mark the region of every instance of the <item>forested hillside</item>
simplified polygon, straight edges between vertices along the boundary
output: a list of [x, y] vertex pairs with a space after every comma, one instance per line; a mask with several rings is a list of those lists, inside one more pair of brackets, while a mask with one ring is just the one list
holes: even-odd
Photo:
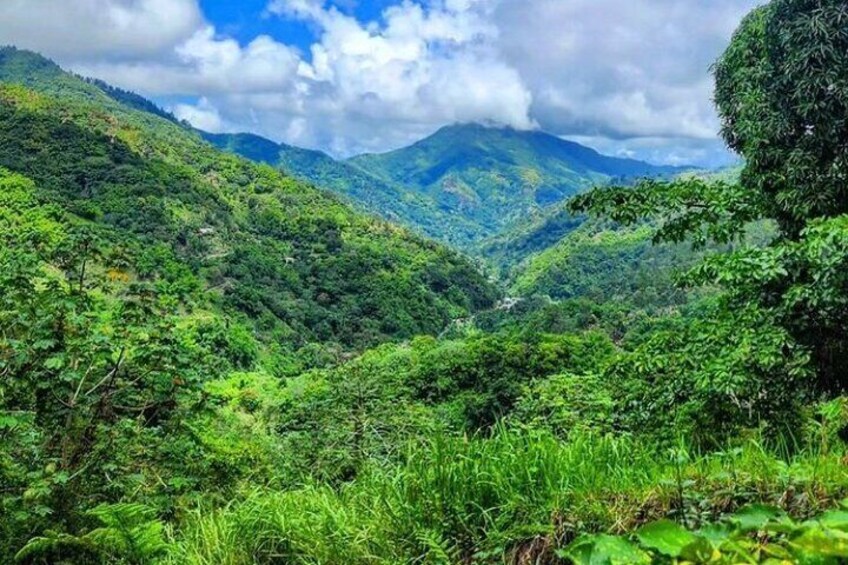
[[[0, 216], [2, 220], [0, 350], [3, 452], [0, 464], [3, 488], [2, 555], [9, 558], [42, 523], [75, 528], [88, 520], [83, 513], [103, 500], [120, 500], [132, 491], [144, 491], [161, 501], [202, 489], [203, 477], [230, 473], [203, 453], [217, 437], [202, 420], [209, 399], [203, 385], [234, 372], [261, 368], [277, 378], [333, 363], [366, 346], [440, 331], [449, 321], [493, 304], [498, 292], [465, 258], [390, 224], [355, 212], [332, 195], [282, 176], [275, 170], [215, 151], [190, 130], [159, 112], [147, 112], [135, 96], [75, 77], [35, 54], [10, 48], [0, 50]], [[193, 450], [200, 468], [177, 463]]]
[[472, 220], [453, 215], [439, 207], [436, 201], [424, 194], [418, 194], [407, 189], [403, 185], [380, 179], [344, 161], [338, 161], [323, 152], [304, 149], [284, 144], [278, 144], [259, 136], [248, 134], [213, 134], [201, 132], [205, 139], [220, 149], [277, 167], [288, 174], [346, 197], [350, 204], [427, 236], [450, 244], [461, 245], [479, 236], [479, 228]]
[[272, 164], [293, 175], [350, 197], [351, 201], [390, 220], [399, 222], [428, 236], [467, 251], [480, 249], [479, 243], [486, 238], [504, 234], [525, 222], [528, 216], [542, 216], [550, 206], [591, 187], [608, 181], [675, 174], [685, 169], [650, 165], [641, 161], [604, 156], [586, 147], [540, 132], [523, 132], [508, 128], [490, 127], [477, 124], [448, 126], [410, 146], [387, 153], [363, 155], [344, 161], [336, 161], [325, 154], [273, 143], [260, 137], [242, 134], [203, 134], [218, 147], [255, 160]]
[[[447, 176], [456, 176], [459, 181], [467, 177], [470, 190], [481, 191], [480, 182], [470, 183], [474, 175], [503, 175], [508, 177], [497, 184], [513, 181], [523, 186], [519, 175], [526, 175], [523, 183], [530, 196], [539, 204], [559, 201], [573, 194], [576, 188], [592, 186], [605, 178], [624, 178], [648, 176], [679, 171], [674, 167], [653, 166], [640, 161], [604, 156], [589, 148], [540, 132], [474, 124], [461, 124], [442, 128], [431, 136], [408, 147], [384, 154], [369, 154], [351, 158], [351, 162], [384, 178], [391, 178], [412, 186], [425, 189], [444, 183]], [[478, 192], [478, 198], [485, 195]]]
[[635, 178], [673, 173], [678, 169], [671, 167], [658, 167], [634, 160], [607, 157], [583, 146], [540, 132], [466, 124], [445, 127], [429, 137], [410, 146], [389, 153], [354, 157], [349, 162], [379, 178], [397, 183], [414, 191], [428, 196], [453, 215], [466, 218], [478, 225], [482, 236], [495, 235], [549, 206], [594, 186], [615, 179]]
[[[360, 214], [331, 194], [232, 155], [219, 152], [192, 130], [126, 92], [73, 77], [37, 55], [12, 49], [0, 51], [0, 550], [3, 563], [398, 564], [843, 563], [848, 557], [848, 381], [848, 199], [844, 190], [848, 145], [848, 35], [843, 1], [773, 0], [746, 17], [713, 70], [723, 138], [745, 161], [742, 173], [679, 175], [589, 189], [481, 245], [503, 278], [497, 286], [460, 255], [385, 221]], [[275, 150], [258, 138], [213, 138], [213, 142], [267, 160]], [[414, 176], [412, 160], [376, 174]], [[493, 186], [466, 180], [482, 192]]]
[[[5, 49], [0, 60], [3, 86], [0, 127], [0, 165], [33, 179], [43, 200], [60, 205], [91, 229], [102, 226], [116, 229], [124, 237], [136, 237], [146, 253], [170, 254], [197, 278], [211, 299], [251, 320], [264, 336], [292, 337], [302, 345], [312, 342], [336, 342], [346, 347], [373, 344], [386, 339], [438, 331], [448, 320], [491, 303], [495, 292], [471, 265], [458, 256], [392, 225], [355, 213], [330, 194], [313, 189], [269, 170], [214, 151], [188, 130], [151, 114], [141, 113], [113, 101], [96, 87], [61, 72], [57, 67], [28, 53]], [[15, 86], [18, 75], [33, 89]]]
[[[679, 242], [659, 242], [654, 240], [657, 220], [645, 220], [628, 226], [608, 219], [593, 219], [569, 209], [567, 204], [553, 208], [541, 218], [532, 220], [504, 234], [481, 243], [476, 253], [486, 258], [499, 275], [511, 297], [543, 296], [558, 300], [587, 299], [598, 304], [612, 303], [625, 304], [633, 312], [646, 310], [654, 314], [681, 306], [708, 292], [707, 288], [685, 288], [677, 283], [677, 278], [709, 255], [728, 250], [730, 246], [706, 241], [701, 249], [690, 240]], [[757, 222], [747, 226], [738, 244], [761, 246], [768, 244], [775, 236], [774, 226], [768, 222]], [[680, 183], [690, 179], [701, 179], [709, 183], [738, 182], [740, 172], [735, 168], [711, 173], [685, 174], [679, 177]]]

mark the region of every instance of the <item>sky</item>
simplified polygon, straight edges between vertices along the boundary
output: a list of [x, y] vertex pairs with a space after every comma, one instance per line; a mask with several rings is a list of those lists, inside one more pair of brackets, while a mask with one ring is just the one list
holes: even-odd
[[143, 94], [199, 128], [215, 132], [247, 131], [294, 145], [324, 150], [337, 157], [384, 151], [407, 145], [450, 123], [478, 122], [544, 131], [594, 147], [604, 153], [639, 158], [657, 163], [720, 166], [736, 160], [717, 137], [719, 126], [712, 102], [710, 66], [722, 52], [742, 17], [760, 2], [751, 0], [0, 0], [0, 42], [38, 51], [71, 70]]

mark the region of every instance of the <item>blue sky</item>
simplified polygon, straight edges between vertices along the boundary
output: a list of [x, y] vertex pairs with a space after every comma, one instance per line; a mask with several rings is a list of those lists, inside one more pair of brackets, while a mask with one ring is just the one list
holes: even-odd
[[297, 46], [308, 55], [309, 46], [316, 40], [316, 29], [308, 23], [289, 18], [271, 17], [266, 13], [267, 0], [201, 0], [200, 5], [206, 18], [223, 34], [236, 38], [243, 45], [248, 43], [258, 35], [267, 34], [284, 43]]
[[[320, 31], [316, 26], [296, 18], [273, 16], [267, 12], [268, 0], [200, 0], [199, 4], [206, 17], [222, 34], [236, 38], [243, 44], [247, 44], [257, 36], [266, 34], [283, 43], [298, 47], [306, 59], [310, 57], [310, 47], [318, 38]], [[401, 4], [400, 0], [348, 0], [346, 1], [328, 1], [327, 5], [336, 7], [343, 13], [354, 17], [361, 23], [380, 21], [385, 9], [392, 5]]]
[[213, 131], [248, 131], [291, 144], [320, 149], [341, 157], [368, 151], [386, 151], [412, 142], [449, 123], [479, 121], [547, 132], [587, 144], [606, 153], [672, 164], [724, 165], [734, 160], [718, 138], [719, 125], [711, 100], [710, 64], [721, 54], [738, 22], [759, 0], [237, 0], [1, 0], [0, 5], [0, 41], [39, 51], [72, 70], [146, 95], [201, 128]]

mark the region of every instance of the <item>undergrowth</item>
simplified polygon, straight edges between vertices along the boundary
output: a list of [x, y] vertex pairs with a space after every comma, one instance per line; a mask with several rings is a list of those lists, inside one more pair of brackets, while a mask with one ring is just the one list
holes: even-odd
[[312, 484], [285, 493], [252, 488], [224, 508], [197, 508], [187, 516], [182, 527], [172, 533], [170, 562], [199, 564], [286, 563], [563, 563], [562, 551], [585, 533], [624, 534], [651, 522], [667, 518], [694, 530], [753, 503], [773, 505], [802, 520], [832, 507], [848, 493], [843, 451], [809, 447], [796, 450], [769, 448], [754, 438], [724, 451], [702, 455], [679, 448], [660, 453], [632, 439], [584, 435], [564, 443], [545, 433], [501, 430], [489, 439], [435, 438], [411, 448], [402, 466], [372, 467], [355, 481], [337, 489]]

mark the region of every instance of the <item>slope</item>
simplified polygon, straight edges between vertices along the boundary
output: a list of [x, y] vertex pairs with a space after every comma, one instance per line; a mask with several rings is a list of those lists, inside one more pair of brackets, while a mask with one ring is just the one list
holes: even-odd
[[[675, 274], [685, 271], [708, 255], [727, 250], [725, 246], [710, 244], [703, 249], [695, 249], [689, 240], [677, 244], [653, 242], [655, 226], [645, 223], [638, 226], [624, 227], [609, 221], [590, 220], [572, 215], [564, 204], [552, 208], [541, 220], [528, 222], [503, 235], [483, 242], [480, 253], [488, 257], [515, 296], [547, 296], [556, 300], [589, 299], [599, 304], [612, 302], [627, 303], [631, 308], [656, 311], [683, 304], [691, 298], [675, 284]], [[742, 243], [757, 246], [765, 245], [774, 235], [774, 227], [764, 221], [750, 224]], [[737, 166], [709, 173], [689, 173], [709, 182], [737, 181], [740, 170]]]
[[145, 272], [162, 267], [163, 257], [173, 252], [177, 269], [197, 275], [211, 305], [248, 320], [266, 342], [296, 349], [312, 343], [338, 343], [344, 348], [356, 348], [417, 334], [438, 332], [446, 322], [492, 302], [496, 292], [471, 264], [454, 253], [395, 226], [355, 212], [337, 198], [266, 168], [214, 150], [189, 128], [120, 102], [117, 96], [61, 70], [58, 66], [33, 53], [7, 48], [0, 51], [0, 166], [33, 179], [40, 198], [94, 225], [110, 226], [134, 242], [141, 255], [130, 258], [126, 276], [143, 277]]
[[589, 148], [544, 133], [466, 124], [446, 127], [411, 146], [387, 153], [362, 155], [345, 161], [337, 161], [324, 153], [281, 144], [250, 134], [201, 134], [220, 149], [275, 166], [296, 177], [346, 196], [359, 207], [466, 251], [479, 252], [485, 239], [500, 235], [526, 222], [527, 218], [542, 218], [552, 205], [593, 186], [611, 181], [674, 174], [681, 168], [656, 166], [639, 161], [604, 156]]
[[477, 123], [444, 127], [431, 136], [409, 147], [383, 154], [362, 155], [347, 161], [383, 180], [403, 185], [409, 190], [433, 198], [442, 209], [478, 224], [483, 235], [492, 236], [521, 222], [549, 206], [591, 187], [611, 180], [672, 174], [680, 170], [673, 167], [659, 167], [638, 161], [604, 156], [591, 149], [542, 132], [489, 127]]
[[426, 236], [459, 246], [479, 235], [479, 229], [471, 222], [455, 216], [451, 217], [437, 206], [432, 198], [405, 190], [400, 185], [382, 180], [345, 162], [336, 160], [325, 153], [274, 142], [263, 137], [247, 133], [227, 134], [198, 133], [219, 149], [274, 166], [294, 177], [344, 196], [352, 205], [389, 221], [401, 224]]

